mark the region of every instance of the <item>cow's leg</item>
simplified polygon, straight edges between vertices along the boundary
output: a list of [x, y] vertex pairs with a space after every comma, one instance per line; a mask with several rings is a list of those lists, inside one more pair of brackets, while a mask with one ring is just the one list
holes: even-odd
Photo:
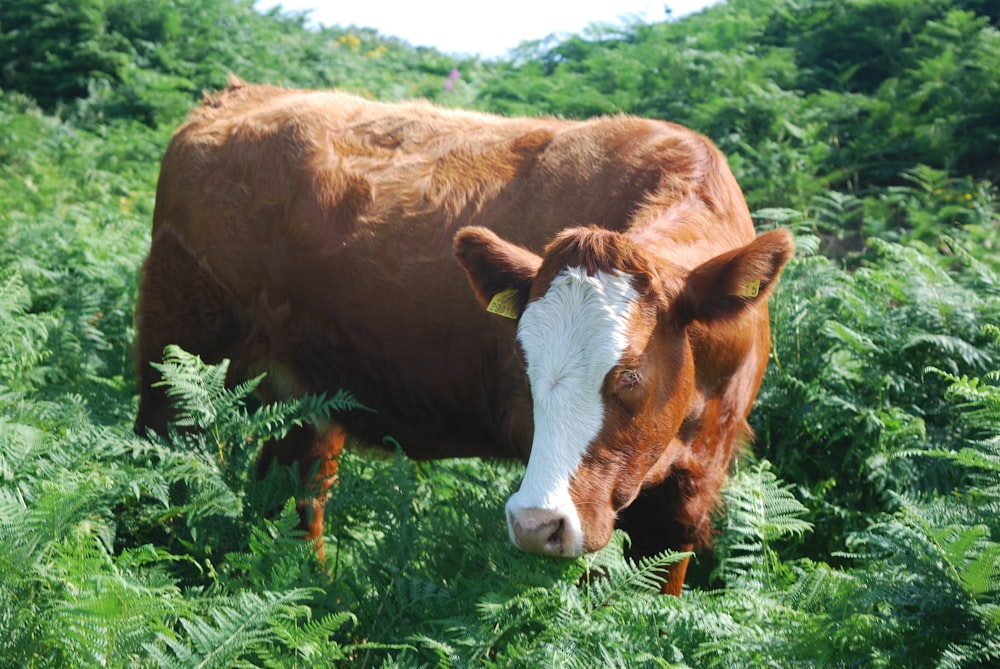
[[[651, 557], [668, 550], [688, 552], [706, 540], [709, 526], [709, 513], [699, 514], [696, 519], [689, 514], [693, 500], [690, 496], [690, 490], [682, 490], [676, 477], [671, 477], [661, 485], [642, 492], [630, 506], [619, 514], [618, 526], [629, 534], [631, 541], [625, 552], [627, 558], [637, 561], [646, 557]], [[690, 558], [685, 558], [669, 566], [662, 575], [661, 593], [677, 596], [681, 594]]]
[[[671, 565], [668, 569], [661, 587], [660, 593], [680, 597], [685, 580], [690, 557], [686, 557]], [[692, 551], [693, 547], [690, 543], [680, 547], [678, 550], [684, 552]]]
[[302, 491], [297, 502], [300, 519], [300, 528], [304, 530], [306, 540], [317, 540], [317, 553], [321, 560], [324, 555], [322, 540], [324, 525], [324, 511], [328, 496], [329, 487], [336, 481], [339, 457], [346, 441], [346, 431], [338, 424], [325, 424], [318, 427], [310, 425], [293, 428], [287, 436], [280, 440], [266, 443], [262, 449], [257, 462], [257, 476], [262, 479], [274, 462], [284, 466], [298, 463], [301, 480]]
[[[154, 387], [162, 375], [149, 364], [161, 360], [164, 347], [173, 343], [211, 363], [233, 355], [234, 346], [246, 339], [246, 331], [235, 314], [239, 313], [235, 300], [215, 279], [210, 270], [195, 258], [169, 228], [163, 228], [154, 238], [140, 278], [140, 295], [136, 318], [137, 334], [134, 355], [139, 383], [140, 402], [135, 431], [142, 433], [148, 428], [165, 435], [173, 413], [164, 388]], [[318, 428], [311, 426], [296, 427], [283, 439], [265, 444], [257, 461], [257, 473], [261, 478], [275, 460], [284, 465], [299, 462], [303, 492], [297, 503], [302, 526], [308, 539], [321, 539], [323, 530], [323, 515], [328, 489], [336, 476], [337, 462], [345, 440], [345, 431], [338, 425], [328, 424]], [[258, 389], [264, 402], [284, 397], [273, 388], [274, 382], [268, 379]], [[239, 381], [244, 371], [231, 368], [227, 383]]]
[[212, 364], [230, 355], [229, 349], [241, 336], [233, 298], [215, 279], [209, 270], [193, 256], [169, 228], [164, 228], [154, 236], [149, 255], [142, 268], [136, 318], [136, 340], [133, 353], [139, 385], [140, 401], [135, 428], [138, 434], [150, 429], [165, 435], [173, 413], [164, 389], [154, 386], [162, 376], [150, 363], [160, 361], [165, 347], [172, 343]]

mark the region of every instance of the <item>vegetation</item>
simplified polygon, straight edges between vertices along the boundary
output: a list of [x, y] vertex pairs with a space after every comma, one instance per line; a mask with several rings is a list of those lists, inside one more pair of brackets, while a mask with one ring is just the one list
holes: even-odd
[[[5, 0], [0, 5], [0, 566], [0, 650], [5, 665], [23, 667], [567, 666], [984, 667], [1000, 663], [1000, 269], [996, 180], [1000, 177], [1000, 4], [990, 0], [733, 0], [681, 21], [590, 28], [584, 35], [523, 45], [501, 61], [462, 60], [355, 27], [308, 29], [302, 15], [256, 14], [249, 0], [66, 0], [48, 3]], [[251, 469], [256, 444], [298, 422], [358, 408], [346, 392], [261, 409], [250, 397], [254, 382], [226, 390], [221, 369], [172, 349], [162, 369], [187, 421], [205, 429], [165, 441], [132, 434], [136, 392], [130, 358], [136, 272], [146, 251], [158, 161], [171, 132], [203, 91], [224, 86], [229, 70], [251, 81], [346, 89], [383, 100], [411, 97], [505, 113], [583, 115], [624, 112], [682, 122], [710, 136], [727, 152], [761, 228], [782, 224], [796, 231], [798, 250], [773, 301], [774, 354], [752, 419], [758, 438], [731, 476], [714, 552], [698, 556], [682, 599], [655, 596], [649, 575], [677, 556], [630, 565], [620, 556], [621, 532], [607, 551], [572, 562], [521, 554], [507, 542], [500, 506], [521, 475], [517, 464], [466, 460], [425, 464], [348, 452], [331, 498], [324, 565], [295, 534], [294, 474], [280, 470], [257, 482]]]

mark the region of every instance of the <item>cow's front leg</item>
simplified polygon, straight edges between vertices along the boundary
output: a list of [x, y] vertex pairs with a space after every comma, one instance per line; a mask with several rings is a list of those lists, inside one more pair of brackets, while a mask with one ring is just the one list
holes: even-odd
[[[620, 512], [617, 525], [628, 533], [631, 540], [625, 551], [625, 557], [637, 562], [643, 558], [653, 557], [665, 551], [690, 552], [698, 545], [706, 543], [710, 520], [708, 512], [696, 518], [690, 516], [692, 501], [689, 490], [682, 490], [682, 484], [673, 475], [656, 487], [643, 491], [629, 507]], [[661, 576], [661, 593], [676, 596], [681, 594], [689, 563], [691, 557], [686, 557], [666, 567]]]
[[304, 530], [306, 540], [316, 540], [317, 555], [322, 560], [325, 554], [322, 539], [324, 527], [324, 512], [330, 486], [336, 481], [339, 458], [346, 440], [346, 432], [339, 424], [325, 424], [321, 426], [305, 426], [293, 428], [283, 439], [265, 444], [257, 461], [257, 476], [262, 479], [274, 461], [286, 467], [298, 462], [302, 489], [297, 501], [297, 507], [300, 517], [300, 528]]

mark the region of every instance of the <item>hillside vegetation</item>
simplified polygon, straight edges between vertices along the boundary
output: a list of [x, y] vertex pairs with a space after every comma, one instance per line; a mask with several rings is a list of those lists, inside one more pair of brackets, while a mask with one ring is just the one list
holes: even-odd
[[[305, 16], [254, 12], [250, 0], [1, 0], [0, 10], [0, 662], [11, 667], [540, 667], [990, 667], [1000, 663], [1000, 228], [996, 184], [1000, 174], [1000, 6], [995, 0], [733, 0], [679, 21], [591, 27], [584, 34], [524, 44], [502, 60], [456, 58], [356, 27], [308, 29]], [[254, 82], [344, 89], [383, 100], [413, 98], [501, 113], [577, 117], [625, 112], [680, 122], [708, 135], [727, 153], [761, 230], [781, 225], [794, 230], [798, 249], [772, 302], [773, 357], [751, 420], [758, 436], [730, 477], [714, 550], [698, 556], [681, 599], [657, 597], [651, 574], [671, 556], [636, 565], [621, 558], [621, 532], [607, 551], [571, 562], [520, 553], [507, 541], [501, 506], [523, 471], [518, 464], [470, 460], [426, 463], [349, 452], [329, 504], [325, 566], [296, 537], [293, 474], [279, 470], [260, 483], [252, 476], [255, 448], [295, 423], [354, 409], [348, 391], [260, 409], [249, 385], [224, 389], [224, 370], [174, 349], [162, 367], [186, 424], [202, 427], [169, 443], [132, 434], [136, 391], [130, 354], [137, 269], [147, 251], [157, 165], [171, 133], [205, 91], [223, 87], [229, 71]]]

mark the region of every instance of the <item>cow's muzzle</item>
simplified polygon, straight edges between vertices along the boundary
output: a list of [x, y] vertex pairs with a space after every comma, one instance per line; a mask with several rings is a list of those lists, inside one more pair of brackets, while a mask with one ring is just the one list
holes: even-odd
[[574, 509], [567, 510], [557, 509], [529, 508], [513, 510], [508, 503], [507, 516], [511, 541], [526, 551], [551, 556], [574, 557], [583, 554], [583, 537], [579, 527], [579, 521]]

